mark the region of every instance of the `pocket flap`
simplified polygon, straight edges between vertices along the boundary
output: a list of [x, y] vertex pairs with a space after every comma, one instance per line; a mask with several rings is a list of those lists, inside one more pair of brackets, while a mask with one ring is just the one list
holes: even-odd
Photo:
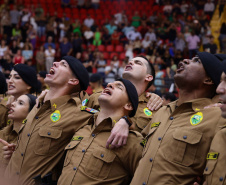
[[94, 156], [99, 159], [108, 163], [113, 162], [113, 161], [116, 156], [114, 153], [109, 150], [104, 148], [99, 147], [93, 152], [93, 156]]
[[204, 170], [204, 175], [207, 175], [211, 174], [211, 173], [215, 167], [215, 166], [217, 162], [217, 160], [207, 160], [207, 162], [206, 166]]
[[196, 144], [200, 141], [202, 137], [202, 133], [199, 132], [195, 130], [187, 130], [183, 129], [179, 128], [181, 129], [176, 129], [176, 130], [173, 135], [174, 139], [178, 140], [191, 144]]
[[58, 128], [42, 127], [39, 129], [39, 135], [43, 137], [54, 138], [52, 139], [57, 139], [61, 136], [62, 132], [62, 129]]
[[75, 149], [74, 148], [81, 142], [79, 141], [73, 141], [69, 143], [65, 148], [65, 150]]

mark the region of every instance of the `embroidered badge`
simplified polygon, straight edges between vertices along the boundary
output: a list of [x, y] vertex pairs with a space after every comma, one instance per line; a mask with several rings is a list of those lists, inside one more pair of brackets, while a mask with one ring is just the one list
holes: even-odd
[[70, 140], [73, 141], [80, 141], [84, 138], [81, 136], [75, 136]]
[[57, 110], [53, 112], [50, 116], [51, 121], [56, 122], [60, 120], [61, 116], [60, 112], [61, 111]]
[[208, 153], [207, 155], [207, 159], [214, 160], [216, 160], [218, 158], [219, 154], [220, 153], [216, 153], [212, 152], [214, 153]]
[[161, 122], [155, 122], [157, 123], [152, 123], [151, 126], [151, 128], [156, 127], [158, 127], [159, 126]]
[[147, 143], [147, 139], [143, 139], [143, 141], [139, 144], [144, 147], [145, 147], [146, 143]]
[[7, 123], [8, 126], [11, 122], [11, 120], [8, 120]]
[[22, 123], [25, 124], [27, 121], [27, 119], [24, 119]]
[[83, 100], [82, 105], [83, 106], [85, 106], [88, 101], [88, 99], [84, 99], [86, 100]]
[[56, 109], [57, 106], [54, 102], [53, 107], [55, 107]]
[[146, 116], [151, 116], [152, 114], [152, 112], [147, 108], [143, 109], [143, 110]]
[[81, 110], [84, 111], [94, 114], [100, 111], [98, 111], [98, 110], [90, 108], [86, 106], [81, 106]]
[[196, 126], [194, 125], [198, 125], [203, 119], [203, 115], [202, 112], [197, 112], [197, 113], [192, 116], [191, 115], [190, 121], [191, 125]]

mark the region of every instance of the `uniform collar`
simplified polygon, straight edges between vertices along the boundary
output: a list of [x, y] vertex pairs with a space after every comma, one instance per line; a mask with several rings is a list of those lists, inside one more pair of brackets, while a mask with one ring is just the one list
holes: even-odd
[[[14, 133], [18, 134], [21, 127], [19, 127], [16, 129], [15, 129], [13, 124], [12, 123], [6, 127], [6, 134], [9, 135], [13, 132], [16, 132]], [[21, 124], [21, 126], [22, 126], [22, 125]]]
[[[206, 106], [212, 104], [212, 100], [208, 98], [197, 98], [199, 99], [195, 99], [187, 101], [183, 103], [179, 106], [177, 107], [179, 108], [183, 106], [187, 106], [186, 105], [191, 107], [192, 108], [194, 112], [198, 112], [199, 110], [204, 108]], [[170, 103], [166, 106], [170, 108], [173, 113], [175, 111], [178, 100], [175, 101]]]
[[98, 93], [103, 91], [103, 88], [101, 87], [99, 87], [95, 89], [94, 88], [93, 93]]
[[139, 102], [146, 102], [147, 103], [149, 99], [146, 97], [146, 92], [142, 93], [139, 97]]

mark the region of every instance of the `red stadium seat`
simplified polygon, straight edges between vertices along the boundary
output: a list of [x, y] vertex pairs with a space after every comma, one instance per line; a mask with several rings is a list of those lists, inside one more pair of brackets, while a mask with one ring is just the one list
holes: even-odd
[[98, 49], [100, 52], [104, 52], [105, 50], [105, 46], [104, 45], [100, 45], [99, 44]]
[[113, 51], [110, 55], [110, 59], [114, 59], [112, 58], [116, 55], [118, 59], [118, 53], [114, 52]]
[[114, 50], [114, 46], [113, 45], [109, 45], [106, 47], [106, 51], [109, 52], [113, 52]]
[[108, 52], [103, 52], [103, 57], [105, 60], [109, 59], [109, 55]]
[[123, 52], [124, 51], [124, 47], [121, 45], [117, 45], [115, 49], [116, 52]]
[[119, 56], [119, 60], [121, 60], [121, 61], [125, 59], [125, 53], [121, 53]]

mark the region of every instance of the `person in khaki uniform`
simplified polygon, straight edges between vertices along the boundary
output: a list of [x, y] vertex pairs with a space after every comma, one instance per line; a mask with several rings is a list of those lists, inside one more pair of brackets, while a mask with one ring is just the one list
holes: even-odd
[[[22, 125], [26, 123], [26, 119], [25, 119], [35, 104], [36, 102], [36, 97], [30, 94], [25, 94], [27, 95], [22, 95], [16, 99], [18, 100], [13, 102], [10, 109], [8, 113], [8, 117], [10, 120], [10, 125], [4, 128], [0, 132], [0, 138], [8, 142], [6, 143], [16, 143], [19, 130]], [[0, 167], [2, 171], [4, 171], [9, 161], [5, 159], [4, 158], [2, 150], [0, 150]], [[2, 148], [4, 146], [1, 142], [0, 144], [0, 148]]]
[[[32, 110], [27, 117], [27, 123], [19, 131], [19, 137], [16, 148], [12, 155], [5, 172], [5, 177], [11, 180], [16, 184], [17, 183], [25, 185], [31, 185], [35, 184], [35, 179], [39, 180], [49, 173], [56, 174], [54, 171], [64, 155], [64, 148], [69, 142], [76, 130], [83, 127], [91, 114], [80, 110], [81, 105], [81, 101], [78, 97], [72, 98], [71, 94], [82, 90], [86, 90], [89, 82], [88, 77], [88, 73], [80, 61], [70, 56], [64, 56], [60, 62], [54, 62], [53, 66], [50, 70], [45, 79], [46, 84], [48, 84], [50, 88], [44, 99], [44, 104]], [[5, 150], [9, 151], [6, 145]]]
[[127, 145], [117, 149], [107, 149], [105, 146], [107, 140], [111, 133], [111, 131], [117, 120], [124, 116], [128, 116], [132, 117], [135, 115], [138, 103], [138, 97], [135, 86], [129, 81], [124, 79], [120, 79], [116, 81], [108, 84], [99, 97], [100, 108], [100, 112], [90, 119], [88, 125], [76, 132], [70, 142], [66, 147], [67, 154], [64, 163], [64, 167], [58, 182], [58, 185], [70, 185], [74, 184], [85, 185], [103, 184], [114, 185], [122, 184], [125, 185], [130, 183], [141, 156], [142, 151], [142, 147], [140, 144], [142, 140], [142, 136], [140, 133], [132, 131], [129, 134]]
[[144, 133], [146, 133], [146, 143], [143, 152], [143, 156], [139, 163], [133, 179], [130, 185], [146, 185], [151, 184], [155, 185], [170, 184], [174, 185], [177, 184], [193, 184], [197, 176], [202, 176], [205, 166], [206, 158], [212, 139], [221, 126], [225, 125], [225, 120], [220, 117], [220, 109], [216, 107], [204, 109], [205, 106], [212, 103], [212, 98], [215, 94], [216, 88], [220, 80], [220, 75], [222, 71], [220, 62], [213, 54], [202, 52], [192, 59], [185, 59], [179, 63], [177, 72], [174, 77], [176, 83], [179, 89], [179, 99], [161, 108], [155, 115], [149, 125], [145, 128]]
[[[215, 185], [217, 184], [222, 185], [226, 185], [226, 167], [225, 169], [226, 161], [226, 152], [225, 148], [226, 144], [226, 123], [225, 125], [221, 127], [214, 137], [208, 154], [207, 155], [207, 163], [205, 169], [204, 168], [205, 185]], [[221, 108], [221, 112], [222, 110], [221, 116], [226, 119], [226, 110], [225, 106], [226, 98], [226, 61], [225, 59], [222, 63], [222, 67], [223, 71], [221, 78], [221, 82], [217, 88], [217, 92], [219, 95], [219, 99], [222, 103]], [[226, 55], [223, 56], [226, 58]]]
[[[131, 120], [133, 123], [133, 129], [137, 131], [141, 132], [152, 118], [155, 112], [156, 111], [153, 111], [149, 110], [147, 106], [149, 99], [146, 95], [145, 91], [151, 86], [155, 78], [155, 71], [153, 66], [146, 57], [140, 56], [138, 56], [129, 61], [124, 70], [123, 74], [123, 78], [128, 80], [132, 82], [135, 86], [137, 90], [139, 98], [139, 102], [138, 109], [136, 114]], [[99, 109], [98, 98], [101, 93], [96, 93], [92, 95], [91, 94], [89, 101], [87, 102], [87, 106], [90, 107], [94, 107], [95, 109]], [[156, 104], [158, 108], [162, 105], [162, 99], [159, 99]], [[126, 126], [126, 122], [122, 119], [119, 121], [124, 121], [124, 122]]]
[[[4, 104], [2, 104], [4, 100], [3, 101], [4, 97], [5, 96], [3, 96], [1, 100], [0, 101], [0, 129], [4, 128], [6, 125], [7, 121], [8, 117], [7, 119], [7, 114], [8, 110]], [[3, 73], [1, 71], [0, 74], [0, 95], [3, 95], [6, 93], [7, 89], [7, 85], [5, 77]]]

